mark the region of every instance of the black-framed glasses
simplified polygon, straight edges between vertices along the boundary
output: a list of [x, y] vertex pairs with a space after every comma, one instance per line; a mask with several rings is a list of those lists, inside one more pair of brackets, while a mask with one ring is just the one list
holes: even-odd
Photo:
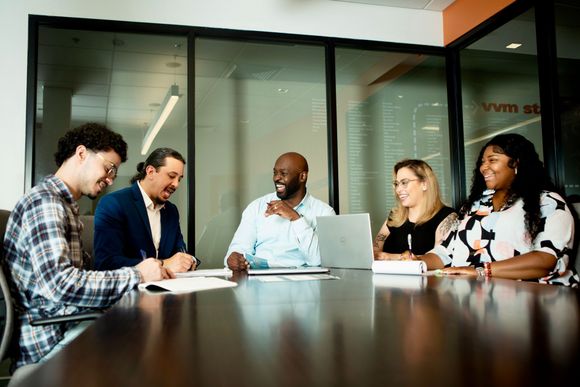
[[399, 181], [395, 180], [393, 183], [393, 185], [395, 189], [399, 187], [400, 185], [403, 189], [407, 188], [407, 187], [410, 182], [419, 180], [421, 179], [402, 179]]
[[116, 178], [118, 170], [116, 164], [105, 158], [101, 154], [94, 152], [103, 162], [111, 164], [109, 166], [105, 166], [105, 170], [108, 178], [112, 179], [113, 180]]

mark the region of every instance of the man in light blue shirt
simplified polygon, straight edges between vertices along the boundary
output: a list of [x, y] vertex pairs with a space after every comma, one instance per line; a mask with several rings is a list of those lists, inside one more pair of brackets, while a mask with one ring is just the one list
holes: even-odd
[[227, 267], [235, 271], [247, 270], [250, 266], [258, 267], [320, 266], [320, 257], [316, 232], [316, 216], [336, 215], [333, 208], [305, 192], [308, 173], [308, 165], [306, 159], [298, 153], [290, 152], [282, 155], [277, 159], [273, 171], [273, 180], [276, 191], [255, 200], [244, 210], [240, 224], [232, 240], [224, 261]]

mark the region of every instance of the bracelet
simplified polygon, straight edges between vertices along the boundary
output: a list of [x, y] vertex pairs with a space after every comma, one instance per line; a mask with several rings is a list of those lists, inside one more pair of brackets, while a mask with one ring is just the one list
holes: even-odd
[[484, 273], [486, 278], [488, 278], [492, 277], [492, 275], [491, 262], [484, 262]]

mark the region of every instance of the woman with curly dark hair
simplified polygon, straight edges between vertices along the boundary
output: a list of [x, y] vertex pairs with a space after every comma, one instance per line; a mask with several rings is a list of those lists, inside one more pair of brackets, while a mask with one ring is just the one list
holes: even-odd
[[568, 269], [569, 255], [573, 247], [574, 227], [573, 217], [564, 199], [557, 193], [532, 143], [520, 134], [503, 134], [494, 137], [481, 150], [474, 171], [471, 192], [467, 201], [460, 210], [460, 220], [455, 229], [444, 242], [422, 257], [430, 269], [444, 268], [443, 274], [463, 274], [484, 277], [498, 277], [514, 279], [536, 280], [545, 283], [555, 283], [578, 286], [578, 276]]

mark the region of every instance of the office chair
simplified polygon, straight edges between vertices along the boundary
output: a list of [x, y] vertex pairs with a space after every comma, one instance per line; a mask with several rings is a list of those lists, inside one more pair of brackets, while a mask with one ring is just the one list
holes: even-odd
[[[0, 347], [0, 362], [10, 357], [11, 351], [15, 349], [12, 342], [12, 335], [15, 324], [15, 317], [13, 301], [7, 279], [3, 264], [4, 256], [4, 251], [3, 242], [10, 211], [0, 209], [0, 332], [1, 336]], [[101, 312], [90, 312], [88, 313], [80, 313], [43, 319], [31, 322], [31, 325], [45, 325], [58, 323], [82, 321], [95, 319], [101, 315]], [[11, 387], [18, 383], [25, 375], [32, 371], [36, 365], [30, 365], [19, 368], [12, 378], [9, 384]], [[90, 245], [92, 248], [92, 231], [88, 237], [91, 240]]]
[[[576, 248], [576, 255], [574, 258], [574, 262], [575, 268], [578, 273], [580, 273], [580, 237], [578, 237], [578, 236], [580, 232], [580, 203], [576, 202], [577, 203], [572, 203], [575, 211], [576, 212], [575, 216], [576, 216], [575, 222], [576, 226], [576, 230], [575, 231], [576, 235], [575, 237], [577, 241], [575, 248]], [[570, 257], [571, 259], [574, 257]]]
[[81, 235], [82, 244], [84, 252], [89, 255], [90, 259], [87, 269], [94, 270], [93, 246], [94, 234], [94, 215], [80, 215], [79, 217], [81, 222], [84, 226], [83, 231]]

